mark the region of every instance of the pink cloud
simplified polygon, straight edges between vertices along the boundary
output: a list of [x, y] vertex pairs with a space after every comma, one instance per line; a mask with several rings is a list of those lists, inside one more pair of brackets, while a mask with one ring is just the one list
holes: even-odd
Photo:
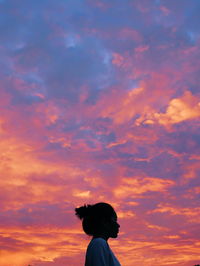
[[156, 178], [152, 178], [146, 177], [141, 180], [136, 178], [133, 178], [129, 179], [123, 178], [122, 181], [121, 185], [114, 190], [114, 192], [115, 196], [120, 198], [133, 197], [137, 197], [137, 195], [139, 195], [149, 191], [160, 192], [164, 193], [167, 189], [169, 187], [175, 184], [174, 183], [174, 182], [170, 180], [164, 180]]

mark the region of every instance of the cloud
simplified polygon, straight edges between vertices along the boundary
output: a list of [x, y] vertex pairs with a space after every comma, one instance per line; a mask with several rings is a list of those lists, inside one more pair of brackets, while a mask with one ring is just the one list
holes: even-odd
[[146, 192], [152, 191], [157, 192], [165, 192], [167, 189], [169, 187], [175, 184], [174, 183], [174, 182], [170, 180], [164, 180], [155, 178], [151, 178], [147, 177], [140, 180], [135, 178], [129, 179], [125, 179], [127, 178], [122, 179], [122, 184], [114, 190], [114, 192], [115, 196], [120, 198], [133, 197], [137, 197], [137, 195], [140, 195]]
[[165, 113], [154, 112], [152, 109], [148, 114], [148, 112], [144, 113], [141, 117], [136, 120], [136, 125], [140, 125], [142, 123], [149, 125], [154, 125], [152, 124], [158, 123], [164, 126], [169, 129], [172, 125], [180, 123], [188, 120], [197, 119], [200, 117], [200, 104], [198, 96], [194, 96], [190, 91], [185, 91], [183, 96], [179, 98], [174, 98], [170, 100], [166, 109]]
[[158, 207], [152, 211], [148, 212], [150, 213], [154, 213], [158, 212], [162, 213], [166, 213], [166, 212], [171, 214], [172, 215], [177, 215], [186, 216], [190, 222], [197, 223], [199, 223], [200, 221], [198, 217], [199, 217], [200, 208], [197, 207], [193, 208], [183, 208], [170, 206], [169, 204], [164, 204], [160, 203], [162, 204], [158, 204]]
[[0, 53], [0, 205], [0, 244], [2, 248], [0, 264], [7, 266], [36, 265], [55, 266], [84, 264], [85, 250], [90, 239], [82, 231], [80, 222], [74, 214], [74, 207], [101, 201], [110, 202], [116, 209], [121, 227], [118, 239], [110, 239], [110, 244], [122, 265], [133, 266], [133, 260], [136, 265], [191, 265], [199, 262], [199, 198], [199, 93], [199, 3], [195, 0], [188, 1], [182, 0], [181, 5], [174, 1], [150, 1], [146, 0], [124, 1], [73, 0], [65, 1], [35, 1], [21, 0], [15, 3], [9, 0], [0, 2], [2, 13], [0, 31], [1, 42]]
[[[68, 230], [64, 229], [60, 230], [56, 228], [52, 228], [29, 227], [29, 228], [20, 230], [16, 228], [4, 228], [4, 233], [2, 234], [12, 237], [12, 239], [18, 242], [20, 244], [16, 248], [15, 252], [3, 249], [2, 252], [3, 255], [0, 260], [1, 263], [6, 263], [3, 265], [8, 265], [16, 259], [15, 264], [19, 266], [23, 263], [27, 263], [27, 264], [31, 261], [39, 263], [45, 262], [52, 262], [63, 255], [60, 254], [68, 255], [70, 250], [70, 257], [72, 258], [78, 255], [78, 254], [83, 248], [84, 244], [86, 244], [86, 239], [82, 239], [81, 243], [78, 244], [74, 239], [73, 235], [78, 235], [76, 234], [81, 232], [78, 230]], [[23, 246], [23, 251], [20, 250]]]
[[165, 126], [182, 122], [189, 119], [195, 119], [200, 117], [200, 102], [198, 102], [198, 98], [197, 98], [190, 93], [192, 92], [186, 91], [182, 97], [177, 99], [172, 99], [170, 102], [165, 114], [161, 114], [157, 113], [154, 114], [156, 120], [158, 120], [158, 123]]
[[134, 88], [131, 90], [126, 92], [120, 91], [122, 92], [116, 91], [118, 90], [114, 91], [113, 92], [110, 96], [111, 97], [115, 100], [112, 105], [107, 102], [103, 99], [101, 100], [103, 105], [102, 108], [101, 116], [104, 117], [108, 117], [112, 118], [113, 122], [116, 124], [122, 124], [128, 121], [136, 115], [139, 111], [141, 107], [141, 105], [137, 104], [137, 102], [140, 96], [143, 92], [143, 88]]

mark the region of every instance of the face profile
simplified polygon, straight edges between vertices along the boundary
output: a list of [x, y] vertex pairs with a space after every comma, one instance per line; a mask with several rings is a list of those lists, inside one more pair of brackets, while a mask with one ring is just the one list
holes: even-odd
[[82, 224], [84, 232], [88, 235], [95, 237], [93, 238], [101, 237], [105, 239], [107, 241], [110, 237], [115, 239], [118, 235], [120, 226], [117, 221], [117, 215], [114, 209], [110, 204], [101, 202], [93, 205], [85, 205], [75, 209], [76, 213], [77, 216], [82, 220]]
[[119, 229], [120, 226], [118, 222], [117, 221], [117, 215], [115, 215], [117, 214], [113, 215], [107, 223], [107, 228], [105, 230], [105, 234], [107, 231], [107, 235], [110, 235], [108, 236], [112, 238], [116, 238], [118, 237]]
[[[82, 220], [82, 226], [84, 231], [87, 235], [92, 236], [92, 238], [87, 248], [85, 263], [85, 266], [110, 265], [115, 266], [120, 266], [119, 262], [110, 248], [107, 242], [109, 238], [117, 238], [118, 236], [120, 226], [117, 220], [117, 215], [113, 207], [107, 203], [101, 202], [93, 205], [84, 205], [80, 207], [75, 209], [75, 213], [78, 218]], [[101, 263], [104, 262], [104, 264]]]

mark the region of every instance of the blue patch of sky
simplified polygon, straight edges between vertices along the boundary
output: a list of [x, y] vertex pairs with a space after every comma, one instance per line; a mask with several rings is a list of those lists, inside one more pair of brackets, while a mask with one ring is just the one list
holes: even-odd
[[161, 1], [159, 0], [154, 0], [156, 5], [160, 5], [161, 3]]
[[12, 94], [12, 99], [11, 101], [12, 105], [30, 105], [34, 103], [37, 103], [45, 101], [40, 97], [36, 95], [25, 95], [18, 91], [13, 91]]
[[68, 48], [75, 47], [78, 45], [79, 45], [80, 41], [78, 37], [74, 34], [73, 33], [71, 34], [66, 34], [68, 35], [64, 38], [66, 47]]
[[114, 132], [112, 132], [108, 134], [96, 134], [96, 139], [100, 141], [101, 143], [105, 143], [106, 144], [111, 143], [115, 141], [116, 141], [116, 137]]
[[196, 43], [200, 38], [200, 34], [196, 32], [192, 31], [187, 31], [186, 33], [188, 37], [190, 42], [191, 42], [191, 44], [195, 45]]

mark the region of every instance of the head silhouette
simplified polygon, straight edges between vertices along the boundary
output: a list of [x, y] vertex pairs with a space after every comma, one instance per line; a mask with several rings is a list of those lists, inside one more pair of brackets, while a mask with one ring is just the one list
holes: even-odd
[[120, 225], [117, 222], [117, 215], [114, 209], [110, 204], [102, 202], [91, 205], [84, 205], [78, 208], [75, 208], [75, 213], [78, 217], [78, 218], [82, 220], [82, 225], [84, 232], [88, 235], [95, 237], [102, 237], [107, 240], [109, 237], [114, 238], [116, 238], [118, 234]]

